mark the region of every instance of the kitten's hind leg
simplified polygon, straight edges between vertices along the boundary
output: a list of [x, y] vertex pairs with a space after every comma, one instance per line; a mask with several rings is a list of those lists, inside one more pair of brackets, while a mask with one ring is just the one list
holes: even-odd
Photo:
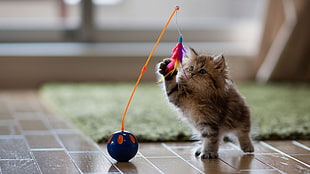
[[241, 132], [237, 134], [240, 146], [241, 149], [245, 152], [250, 152], [248, 153], [254, 152], [254, 148], [251, 141], [249, 134], [249, 132]]

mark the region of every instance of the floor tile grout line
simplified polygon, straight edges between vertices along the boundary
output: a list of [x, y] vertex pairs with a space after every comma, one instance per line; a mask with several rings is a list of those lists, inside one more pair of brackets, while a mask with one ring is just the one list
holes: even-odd
[[117, 166], [107, 157], [106, 156], [103, 151], [101, 152], [104, 156], [106, 160], [107, 159], [110, 163], [111, 165], [115, 167], [118, 171], [119, 172], [122, 174], [124, 174], [124, 172]]
[[[223, 159], [219, 157], [218, 159], [229, 166], [233, 169], [238, 172], [240, 170], [234, 167], [234, 166], [227, 162]], [[238, 148], [239, 147], [234, 144], [230, 142], [228, 144], [235, 149], [239, 151], [242, 151]]]
[[33, 148], [29, 150], [33, 151], [37, 151], [35, 152], [42, 151], [46, 151], [44, 152], [53, 151], [63, 151], [66, 149], [62, 148]]
[[[220, 157], [218, 159], [229, 166], [233, 169], [238, 172], [239, 170], [239, 169], [227, 162], [225, 160]], [[231, 142], [228, 142], [228, 146], [229, 144], [230, 146], [238, 151], [242, 152], [238, 146]]]
[[74, 166], [80, 174], [84, 174], [83, 173], [74, 160], [64, 145], [63, 142], [62, 142], [57, 134], [55, 134], [56, 141], [58, 141], [58, 143], [62, 146], [64, 150], [63, 150], [66, 154]]
[[[83, 173], [74, 160], [71, 156], [70, 154], [61, 140], [58, 135], [53, 128], [50, 123], [50, 120], [46, 119], [42, 120], [42, 121], [48, 130], [47, 131], [51, 132], [51, 133], [55, 138], [56, 140], [62, 148], [61, 148], [65, 153], [68, 157], [70, 161], [71, 161], [73, 165], [80, 174], [84, 174]], [[45, 115], [46, 114], [44, 110], [43, 110], [41, 116], [41, 117], [43, 117], [42, 115]], [[38, 97], [37, 96], [33, 96], [37, 99], [38, 101]]]
[[153, 163], [140, 152], [138, 152], [141, 157], [145, 160], [153, 167], [160, 173], [162, 174], [166, 174], [164, 172]]
[[5, 139], [18, 138], [23, 138], [24, 135], [0, 135], [0, 139]]
[[268, 164], [261, 160], [256, 158], [255, 156], [255, 159], [259, 161], [267, 166], [268, 166], [282, 174], [286, 174], [286, 173], [279, 169], [269, 164]]
[[293, 139], [292, 144], [293, 144], [297, 146], [306, 150], [310, 151], [310, 148], [305, 145], [294, 140]]
[[77, 134], [80, 132], [78, 130], [73, 128], [74, 129], [53, 129], [53, 132], [56, 134], [61, 134], [65, 135], [72, 134]]
[[[268, 164], [263, 161], [262, 161], [259, 159], [255, 157], [255, 153], [253, 153], [254, 157], [254, 159], [255, 159], [265, 165], [272, 168], [273, 169], [277, 171], [282, 174], [286, 174], [286, 173], [275, 167]], [[236, 149], [237, 149], [242, 152], [242, 150], [236, 145], [232, 143], [229, 143], [230, 145]], [[223, 161], [221, 158], [222, 161], [226, 163], [227, 162]], [[227, 163], [229, 166], [230, 164]], [[232, 166], [231, 166], [231, 167], [235, 168]], [[236, 170], [238, 171], [237, 168]], [[278, 154], [277, 152], [276, 154]]]
[[34, 161], [35, 159], [30, 158], [28, 159], [0, 159], [0, 161]]
[[199, 169], [192, 164], [186, 160], [176, 152], [172, 149], [165, 143], [161, 143], [161, 145], [174, 154], [189, 165], [200, 173], [204, 174], [202, 173], [205, 173]]
[[120, 168], [115, 165], [107, 156], [105, 152], [103, 150], [97, 143], [92, 140], [92, 141], [94, 145], [95, 147], [96, 145], [97, 150], [98, 148], [100, 153], [101, 151], [101, 153], [105, 158], [105, 159], [109, 161], [111, 165], [115, 167], [121, 174], [124, 174], [124, 172], [122, 172]]
[[[45, 131], [47, 132], [51, 132], [55, 137], [59, 144], [63, 147], [62, 151], [64, 151], [68, 156], [70, 160], [78, 171], [79, 173], [83, 173], [72, 158], [68, 152], [65, 148], [63, 144], [60, 140], [58, 136], [53, 130], [49, 122], [51, 121], [49, 120], [42, 120], [42, 119], [38, 117], [37, 119], [42, 121], [44, 125], [48, 130]], [[41, 174], [42, 172], [38, 163], [33, 153], [32, 154], [32, 150], [29, 145], [27, 140], [26, 139], [24, 134], [22, 134], [22, 136], [24, 140], [25, 141], [28, 148], [30, 154], [34, 160], [35, 164], [36, 164], [36, 168], [38, 169]], [[14, 113], [13, 114], [14, 120], [17, 120], [17, 126], [20, 130], [21, 133], [25, 133], [22, 130], [21, 126], [18, 120], [19, 119], [15, 117], [17, 116], [14, 116], [15, 111], [13, 111], [13, 106], [10, 106], [10, 112]], [[42, 115], [46, 114], [44, 113], [46, 112], [42, 111]], [[13, 105], [13, 103], [9, 103], [12, 105]], [[37, 96], [32, 96], [35, 97]], [[32, 120], [34, 119], [29, 119]], [[34, 151], [36, 151], [35, 149]]]
[[276, 170], [272, 168], [270, 169], [243, 169], [239, 171], [241, 172], [245, 172], [258, 171], [263, 171], [261, 172], [268, 171], [276, 171]]
[[[48, 123], [50, 122], [46, 122], [42, 120], [44, 124], [48, 130], [45, 131], [50, 132], [55, 135], [54, 136], [62, 148], [65, 153], [66, 153], [73, 164], [77, 169], [79, 173], [83, 173], [77, 166], [71, 157], [68, 153], [69, 152], [66, 152], [65, 146], [63, 144], [60, 140], [57, 134], [54, 134], [54, 133], [53, 129], [51, 129], [51, 125]], [[30, 145], [29, 146], [27, 139], [26, 141], [26, 137], [25, 140], [27, 143], [29, 147], [30, 152], [35, 160], [35, 162], [37, 166], [41, 173], [42, 173], [41, 169], [38, 163], [37, 162], [37, 161], [31, 150]], [[21, 126], [19, 122], [18, 123], [18, 124], [21, 130], [21, 133], [24, 133], [21, 128]], [[43, 111], [42, 113], [44, 113]], [[25, 136], [24, 134], [23, 136]]]
[[79, 136], [81, 136], [86, 139], [84, 140], [87, 141], [91, 143], [95, 146], [97, 150], [102, 150], [100, 148], [95, 141], [83, 132], [81, 131], [83, 130], [77, 129], [77, 133], [81, 135]]
[[21, 133], [26, 136], [31, 135], [39, 135], [37, 136], [42, 135], [43, 136], [48, 135], [52, 135], [54, 134], [50, 131], [52, 130], [40, 130], [30, 131], [26, 131], [22, 130]]
[[[36, 167], [40, 174], [44, 174], [43, 173], [40, 167], [36, 158], [35, 157], [35, 156], [31, 150], [30, 146], [27, 140], [23, 134], [22, 136], [23, 138], [25, 143], [32, 158], [33, 160], [34, 158], [34, 162]], [[18, 122], [18, 126], [21, 126], [19, 124]], [[21, 130], [21, 127], [20, 128]]]
[[80, 174], [83, 174], [82, 170], [81, 170], [74, 160], [70, 154], [66, 149], [65, 152], [68, 156], [71, 161], [76, 168]]
[[92, 154], [101, 153], [101, 151], [99, 150], [95, 151], [67, 151], [71, 154], [77, 154], [75, 153], [84, 154]]
[[[77, 129], [73, 126], [72, 129], [74, 129], [74, 132], [69, 131], [71, 132], [68, 133], [76, 133], [80, 135], [88, 141], [97, 148], [97, 151], [90, 151], [91, 152], [91, 153], [98, 152], [102, 153], [102, 154], [110, 163], [112, 165], [121, 173], [123, 174], [123, 172], [115, 165], [109, 160], [101, 149], [98, 145], [98, 144], [94, 142], [91, 138], [85, 135], [81, 130]], [[56, 139], [63, 147], [66, 153], [72, 162], [81, 174], [82, 173], [83, 173], [76, 163], [74, 159], [72, 158], [71, 153], [75, 153], [77, 151], [68, 151], [60, 138], [56, 130], [51, 127], [50, 121], [52, 120], [48, 119], [45, 121], [47, 122], [47, 126], [52, 130], [56, 138]], [[88, 153], [89, 151], [84, 151], [80, 151], [78, 152]], [[64, 119], [60, 120], [63, 121], [67, 121]], [[54, 117], [53, 113], [52, 115], [51, 113], [52, 117]]]
[[64, 144], [57, 133], [56, 133], [54, 129], [53, 130], [49, 122], [51, 120], [49, 120], [47, 124], [47, 126], [51, 131], [54, 135], [55, 138], [63, 149], [63, 150], [66, 154], [74, 166], [80, 174], [84, 174], [83, 173], [74, 160], [67, 149], [66, 148]]
[[[110, 162], [110, 164], [114, 166], [121, 174], [123, 174], [123, 172], [115, 165], [107, 158], [105, 154], [102, 150], [98, 145], [98, 144], [94, 142], [91, 138], [85, 135], [81, 130], [77, 129], [73, 126], [72, 129], [69, 129], [70, 131], [63, 133], [66, 134], [72, 134], [72, 133], [81, 135], [84, 138], [88, 141], [90, 141], [97, 149], [97, 151], [89, 151], [92, 152], [101, 152], [105, 158], [106, 159]], [[53, 134], [55, 135], [56, 139], [61, 145], [65, 150], [65, 151], [69, 157], [72, 162], [79, 171], [81, 173], [83, 173], [76, 163], [73, 158], [72, 158], [70, 153], [74, 153], [77, 151], [68, 151], [62, 141], [59, 136], [59, 133], [56, 131], [60, 129], [52, 129]], [[50, 120], [46, 120], [48, 121], [48, 126], [51, 127], [53, 127], [50, 124]], [[88, 151], [78, 151], [81, 152], [90, 152]], [[60, 120], [63, 121], [65, 120]], [[52, 113], [51, 115], [53, 115]], [[72, 131], [73, 130], [75, 131]]]
[[179, 158], [176, 156], [149, 156], [145, 158], [152, 159], [166, 159]]
[[12, 101], [8, 104], [9, 110], [11, 113], [13, 118], [14, 118], [16, 124], [17, 130], [18, 128], [21, 134], [20, 136], [21, 136], [25, 143], [27, 147], [27, 149], [29, 153], [32, 158], [33, 159], [34, 159], [35, 166], [39, 173], [42, 174], [43, 174], [43, 173], [34, 155], [31, 150], [30, 146], [25, 136], [25, 135], [22, 134], [22, 130], [23, 130], [19, 122], [15, 116], [14, 115], [13, 106], [11, 105], [13, 105]]
[[255, 153], [255, 149], [254, 152], [243, 152], [240, 148], [240, 147], [233, 143], [229, 142], [228, 144], [237, 150], [241, 152], [246, 155], [265, 155], [274, 154], [278, 154], [276, 153]]
[[309, 168], [310, 168], [310, 165], [299, 160], [295, 158], [290, 155], [289, 155], [274, 147], [264, 142], [260, 142], [262, 145], [281, 154], [282, 155], [283, 155], [291, 159], [296, 161], [297, 162], [306, 166]]
[[195, 146], [168, 146], [172, 149], [190, 149], [194, 147]]
[[276, 155], [279, 154], [275, 152], [273, 153], [254, 153], [256, 152], [252, 153], [257, 156], [261, 156], [270, 155]]
[[82, 173], [85, 174], [119, 174], [121, 173], [110, 172], [106, 173], [98, 172], [90, 172], [86, 173]]

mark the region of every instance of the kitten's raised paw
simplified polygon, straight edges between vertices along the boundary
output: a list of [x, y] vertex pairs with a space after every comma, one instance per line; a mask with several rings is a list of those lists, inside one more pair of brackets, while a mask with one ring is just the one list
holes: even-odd
[[158, 72], [163, 75], [166, 75], [167, 74], [167, 70], [166, 69], [168, 68], [166, 68], [169, 63], [170, 63], [170, 59], [168, 58], [166, 59], [164, 59], [159, 65], [159, 67]]
[[214, 159], [218, 158], [218, 153], [216, 152], [206, 152], [202, 154], [201, 157], [203, 159]]
[[172, 61], [168, 58], [164, 59], [159, 65], [158, 68], [158, 72], [165, 77], [165, 80], [171, 80], [177, 75], [178, 71], [176, 70], [173, 71], [173, 73], [168, 72], [167, 67], [167, 65]]

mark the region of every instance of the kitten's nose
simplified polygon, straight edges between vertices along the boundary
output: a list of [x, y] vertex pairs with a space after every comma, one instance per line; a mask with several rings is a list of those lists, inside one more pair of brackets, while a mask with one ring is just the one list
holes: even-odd
[[195, 74], [196, 73], [190, 73], [190, 74], [192, 78]]

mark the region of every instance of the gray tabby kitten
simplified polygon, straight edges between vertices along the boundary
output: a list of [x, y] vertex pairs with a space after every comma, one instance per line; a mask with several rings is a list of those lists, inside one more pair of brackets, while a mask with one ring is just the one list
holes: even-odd
[[181, 114], [199, 133], [203, 142], [202, 147], [197, 150], [195, 154], [197, 156], [201, 155], [201, 158], [217, 158], [218, 154], [219, 142], [225, 133], [234, 133], [238, 138], [241, 149], [245, 152], [253, 152], [254, 149], [249, 136], [250, 128], [250, 111], [244, 99], [234, 86], [229, 76], [228, 69], [223, 55], [215, 57], [207, 55], [200, 55], [193, 49], [191, 49], [191, 56], [183, 66], [185, 72], [174, 72], [173, 74], [167, 75], [166, 67], [170, 61], [169, 59], [164, 59], [158, 66], [158, 73], [165, 77], [163, 81], [165, 92], [170, 102], [179, 110]]

